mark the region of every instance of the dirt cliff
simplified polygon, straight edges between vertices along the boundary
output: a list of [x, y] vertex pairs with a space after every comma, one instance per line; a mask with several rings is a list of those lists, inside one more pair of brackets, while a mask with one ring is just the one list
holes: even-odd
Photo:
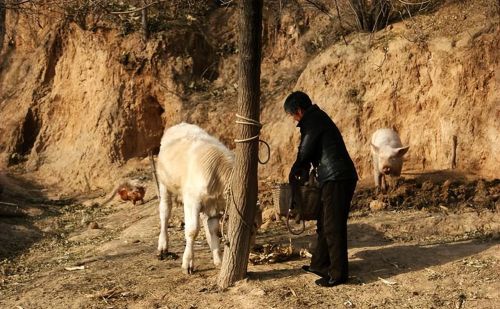
[[[33, 16], [10, 11], [6, 13], [0, 69], [0, 156], [3, 168], [18, 168], [45, 185], [61, 186], [63, 190], [84, 190], [110, 187], [116, 179], [144, 165], [147, 153], [156, 151], [164, 128], [182, 121], [197, 123], [232, 147], [237, 84], [236, 8], [230, 6], [209, 10], [204, 21], [189, 16], [171, 25], [168, 31], [155, 32], [147, 41], [138, 33], [127, 34], [104, 23], [95, 22], [94, 27], [83, 27], [75, 23], [44, 16], [38, 17], [34, 27]], [[332, 28], [329, 18], [315, 9], [285, 5], [277, 16], [271, 8], [266, 8], [264, 22], [264, 48], [262, 70], [262, 121], [264, 125], [262, 136], [272, 147], [271, 162], [261, 168], [261, 177], [280, 180], [284, 178], [294, 158], [298, 135], [293, 122], [282, 113], [282, 101], [293, 88], [307, 91], [316, 103], [330, 114], [341, 130], [361, 176], [370, 176], [369, 135], [379, 127], [392, 127], [400, 132], [403, 142], [411, 146], [404, 170], [449, 168], [452, 136], [458, 136], [457, 159], [458, 168], [486, 177], [498, 177], [500, 133], [499, 65], [500, 29], [494, 1], [448, 1], [438, 11], [396, 23], [372, 35], [351, 33], [346, 38], [347, 45], [341, 40], [338, 28]]]
[[[420, 16], [413, 21], [401, 22], [373, 35], [361, 34], [349, 36], [349, 44], [338, 43], [323, 51], [309, 62], [299, 78], [294, 88], [308, 93], [318, 105], [329, 113], [339, 127], [358, 168], [364, 177], [370, 174], [371, 159], [369, 148], [371, 134], [378, 128], [389, 127], [399, 132], [403, 143], [410, 146], [405, 165], [405, 170], [438, 170], [450, 168], [453, 135], [457, 137], [457, 167], [468, 172], [487, 177], [498, 177], [500, 141], [500, 83], [499, 63], [500, 57], [500, 29], [494, 20], [478, 14], [471, 16], [459, 6], [450, 5], [433, 15]], [[278, 152], [277, 158], [285, 159], [287, 167], [293, 162], [289, 155], [291, 149], [290, 138], [294, 133], [283, 115], [278, 122], [270, 117], [282, 102], [278, 100], [275, 105], [264, 110], [263, 115], [269, 124], [267, 132], [282, 132], [282, 138], [277, 141], [269, 134]], [[413, 27], [417, 27], [422, 31], [414, 34]], [[433, 20], [443, 21], [433, 25]]]

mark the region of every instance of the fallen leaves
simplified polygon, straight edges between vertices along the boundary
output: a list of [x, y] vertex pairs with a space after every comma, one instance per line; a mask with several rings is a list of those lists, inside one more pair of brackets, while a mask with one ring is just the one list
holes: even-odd
[[300, 257], [300, 253], [295, 250], [291, 244], [286, 245], [276, 244], [266, 244], [250, 253], [249, 260], [253, 265], [270, 264], [282, 262], [298, 258]]

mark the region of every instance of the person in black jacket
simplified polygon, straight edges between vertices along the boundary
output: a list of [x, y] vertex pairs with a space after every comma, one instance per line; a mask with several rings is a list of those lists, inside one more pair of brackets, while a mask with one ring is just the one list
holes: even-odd
[[289, 179], [291, 184], [305, 181], [312, 165], [317, 169], [317, 176], [321, 191], [322, 208], [317, 221], [317, 246], [312, 256], [310, 266], [304, 265], [302, 269], [316, 274], [322, 277], [314, 282], [320, 286], [332, 287], [346, 282], [348, 277], [347, 228], [347, 220], [351, 202], [358, 178], [354, 165], [349, 155], [340, 132], [335, 124], [328, 115], [312, 102], [308, 95], [299, 91], [290, 94], [285, 101], [284, 106], [285, 112], [292, 116], [300, 129], [301, 137], [296, 160], [291, 169]]

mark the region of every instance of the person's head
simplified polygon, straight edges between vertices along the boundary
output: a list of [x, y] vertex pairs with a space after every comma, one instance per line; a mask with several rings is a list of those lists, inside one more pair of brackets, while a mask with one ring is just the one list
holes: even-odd
[[304, 113], [308, 108], [312, 106], [311, 100], [307, 94], [303, 92], [299, 91], [295, 91], [288, 96], [285, 101], [284, 105], [284, 109], [286, 113], [291, 115], [296, 121], [300, 121]]

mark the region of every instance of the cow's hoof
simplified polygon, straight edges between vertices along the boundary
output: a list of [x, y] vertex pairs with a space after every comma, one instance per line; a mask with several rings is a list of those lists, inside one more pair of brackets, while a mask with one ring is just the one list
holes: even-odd
[[186, 268], [183, 268], [183, 273], [187, 275], [189, 275], [193, 274], [194, 270], [194, 267], [190, 267]]
[[165, 249], [164, 251], [162, 251], [158, 252], [157, 256], [159, 260], [163, 260], [165, 259], [172, 260], [176, 260], [180, 257], [175, 253], [166, 251]]
[[216, 255], [214, 255], [213, 262], [216, 267], [219, 268], [222, 263], [222, 257], [218, 254]]

